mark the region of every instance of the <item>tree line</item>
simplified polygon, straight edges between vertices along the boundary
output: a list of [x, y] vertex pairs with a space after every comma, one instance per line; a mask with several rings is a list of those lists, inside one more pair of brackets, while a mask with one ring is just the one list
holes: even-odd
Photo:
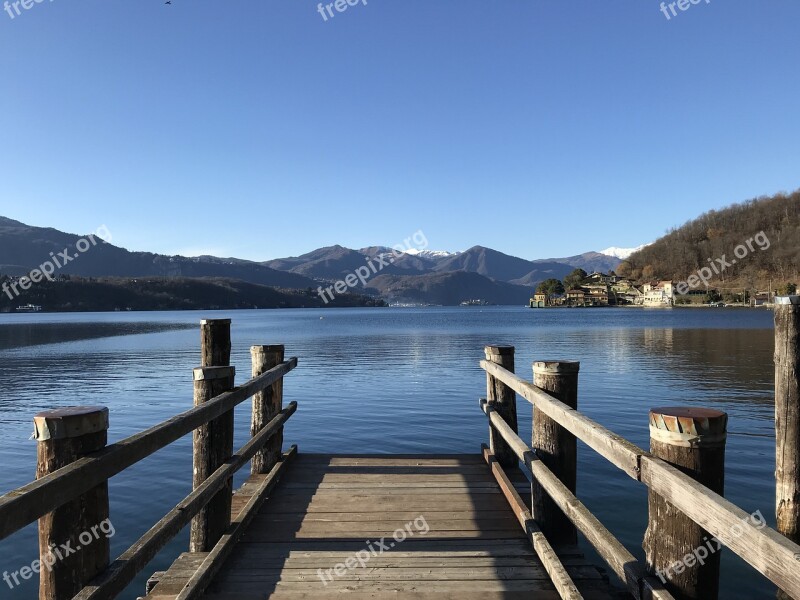
[[711, 210], [677, 228], [670, 229], [666, 235], [621, 263], [617, 269], [617, 274], [640, 283], [653, 280], [684, 281], [705, 267], [715, 269], [708, 286], [716, 289], [785, 290], [800, 278], [798, 258], [800, 251], [800, 190], [790, 193], [754, 199], [719, 210]]

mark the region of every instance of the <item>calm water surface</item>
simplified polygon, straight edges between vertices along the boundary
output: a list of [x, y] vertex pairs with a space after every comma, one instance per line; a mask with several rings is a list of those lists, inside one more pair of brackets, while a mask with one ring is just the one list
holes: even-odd
[[[485, 392], [485, 375], [477, 366], [486, 343], [517, 346], [517, 372], [530, 379], [534, 359], [580, 359], [580, 410], [642, 447], [648, 444], [647, 414], [650, 407], [680, 404], [718, 408], [730, 414], [725, 495], [750, 513], [758, 509], [774, 527], [773, 314], [763, 309], [585, 310], [532, 310], [514, 307], [470, 307], [466, 308], [294, 310], [266, 311], [0, 315], [0, 493], [31, 481], [35, 467], [35, 442], [29, 441], [34, 413], [59, 406], [97, 404], [110, 407], [109, 442], [116, 441], [192, 407], [191, 369], [199, 364], [199, 319], [232, 317], [233, 357], [239, 384], [249, 378], [251, 345], [285, 343], [288, 356], [299, 356], [300, 364], [285, 380], [285, 398], [299, 401], [299, 410], [287, 425], [286, 443], [297, 443], [301, 452], [444, 453], [477, 452], [487, 437], [487, 423], [476, 402]], [[113, 557], [122, 552], [191, 490], [191, 435], [110, 480], [111, 513], [116, 535], [111, 539]], [[578, 495], [639, 558], [646, 519], [646, 490], [582, 445], [580, 449]], [[774, 598], [773, 588], [738, 558], [724, 552], [722, 599]], [[35, 525], [0, 543], [0, 571], [14, 571], [38, 558]], [[147, 575], [166, 568], [189, 543], [186, 531], [154, 561], [122, 597], [132, 599], [143, 593]], [[32, 579], [12, 592], [0, 581], [0, 598], [36, 598], [38, 584]], [[237, 410], [237, 447], [246, 441], [250, 422], [247, 402]], [[520, 399], [520, 436], [530, 440], [530, 405]]]

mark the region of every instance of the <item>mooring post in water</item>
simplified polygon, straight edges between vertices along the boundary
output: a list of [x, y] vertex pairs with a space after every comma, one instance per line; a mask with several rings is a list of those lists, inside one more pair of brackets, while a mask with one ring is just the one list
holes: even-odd
[[[515, 392], [502, 381], [487, 373], [487, 401], [492, 403], [493, 410], [497, 412], [514, 431], [518, 433], [518, 424]], [[490, 424], [490, 448], [501, 466], [507, 468], [517, 466], [519, 462], [517, 456], [499, 433], [498, 434]], [[495, 346], [485, 346], [485, 357], [487, 361], [497, 364], [510, 372], [514, 372], [514, 358], [515, 348], [511, 346]]]
[[[649, 518], [643, 544], [649, 569], [658, 576], [677, 600], [717, 600], [719, 591], [721, 545], [705, 530], [657, 494], [649, 491]], [[676, 467], [714, 492], [724, 495], [724, 466], [728, 415], [722, 411], [700, 408], [669, 407], [650, 409], [650, 447], [653, 455]]]
[[[776, 506], [777, 530], [796, 543], [800, 543], [800, 296], [776, 297], [774, 311], [775, 337], [775, 418], [776, 440]], [[780, 599], [791, 598], [783, 591], [777, 593]]]
[[[108, 483], [104, 482], [38, 520], [40, 556], [38, 570], [40, 580], [39, 595], [40, 600], [69, 600], [91, 580], [108, 567], [110, 555], [110, 547], [108, 538], [109, 516]], [[68, 465], [90, 453], [103, 449], [107, 443], [107, 432], [109, 424], [108, 409], [104, 407], [72, 407], [42, 412], [34, 416], [35, 436], [37, 443], [37, 479]], [[23, 579], [31, 579], [31, 568], [25, 567], [19, 572]]]
[[[577, 487], [577, 439], [570, 432], [535, 408], [533, 409], [533, 421], [532, 447], [543, 464], [558, 477], [563, 484], [574, 494]], [[578, 380], [580, 363], [576, 361], [538, 361], [533, 364], [534, 384], [570, 407], [577, 408], [578, 400]], [[532, 495], [532, 514], [547, 538], [554, 547], [577, 544], [577, 531], [575, 527], [553, 501], [540, 485], [534, 480], [531, 487]]]
[[[251, 436], [255, 436], [263, 428], [282, 410], [283, 398], [283, 378], [280, 378], [263, 392], [254, 395], [252, 406]], [[284, 345], [251, 346], [252, 370], [252, 376], [256, 378], [284, 361], [285, 349]], [[282, 427], [253, 458], [251, 464], [251, 474], [267, 474], [280, 459], [283, 439]]]
[[[235, 371], [230, 365], [231, 340], [229, 319], [219, 320], [205, 320], [201, 322], [202, 358], [200, 367], [193, 370], [194, 386], [194, 405], [197, 406], [234, 387]], [[232, 410], [196, 429], [193, 434], [193, 487], [197, 488], [233, 454], [234, 414]], [[190, 552], [209, 552], [230, 525], [233, 483], [231, 478], [225, 487], [216, 494], [192, 521], [190, 533]]]

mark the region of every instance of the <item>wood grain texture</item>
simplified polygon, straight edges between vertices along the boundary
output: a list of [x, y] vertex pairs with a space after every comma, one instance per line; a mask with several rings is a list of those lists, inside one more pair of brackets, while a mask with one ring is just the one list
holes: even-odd
[[[528, 534], [507, 502], [488, 465], [478, 472], [482, 457], [344, 456], [299, 455], [265, 503], [259, 509], [229, 557], [200, 597], [206, 599], [261, 598], [356, 598], [512, 598], [524, 596], [551, 600], [561, 597], [530, 543]], [[573, 548], [559, 557], [565, 572], [585, 599], [618, 597], [603, 576]], [[190, 554], [181, 556], [146, 597], [150, 600], [174, 600], [192, 578], [197, 579], [206, 554]], [[234, 506], [245, 507], [247, 498], [260, 483], [253, 475], [234, 496]], [[529, 482], [517, 468], [508, 474], [506, 490], [527, 489]], [[446, 494], [436, 494], [431, 479], [439, 471], [446, 479]], [[325, 487], [328, 480], [348, 487]], [[466, 471], [460, 475], [455, 471], [462, 465]], [[366, 559], [362, 568], [355, 557]], [[195, 596], [184, 594], [186, 600]]]
[[[648, 569], [663, 576], [672, 594], [679, 600], [717, 600], [719, 593], [720, 561], [721, 553], [713, 544], [713, 553], [707, 548], [712, 535], [656, 492], [650, 491], [648, 501], [649, 519], [643, 545], [646, 552]], [[714, 492], [722, 495], [724, 491], [725, 438], [728, 415], [719, 411], [685, 408], [661, 408], [650, 411], [652, 454], [677, 468]], [[705, 549], [703, 561], [684, 561], [684, 557], [690, 556], [699, 548]], [[677, 570], [673, 568], [676, 563], [682, 566]]]
[[[110, 558], [110, 544], [108, 538], [99, 532], [99, 527], [109, 516], [108, 482], [102, 482], [76, 498], [62, 504], [58, 509], [43, 516], [39, 521], [38, 527], [40, 558], [52, 564], [52, 568], [41, 568], [39, 572], [39, 600], [69, 600], [93, 578], [107, 568]], [[36, 479], [45, 478], [51, 473], [76, 462], [86, 455], [101, 450], [107, 444], [107, 410], [102, 408], [75, 411], [63, 420], [66, 424], [59, 435], [37, 442]], [[105, 427], [98, 432], [92, 422], [92, 417], [102, 412], [105, 416]], [[76, 551], [67, 553], [59, 559], [59, 554], [64, 546]], [[88, 532], [90, 541], [87, 545], [80, 537]], [[37, 417], [46, 422], [48, 413], [40, 413]]]
[[[193, 431], [193, 487], [196, 489], [233, 455], [234, 412], [231, 410]], [[224, 534], [230, 523], [231, 501], [233, 490], [233, 481], [231, 477], [191, 522], [189, 552], [208, 552]], [[233, 367], [216, 367], [214, 370], [220, 372], [212, 378], [197, 378], [209, 369], [196, 369], [194, 385], [194, 406], [200, 406], [217, 396], [232, 389], [234, 384]]]
[[5, 494], [0, 499], [0, 541], [60, 506], [65, 502], [75, 498], [191, 432], [198, 427], [224, 414], [286, 374], [297, 366], [297, 358], [292, 358], [273, 369], [237, 388], [141, 432], [108, 446], [102, 450], [77, 460], [68, 466]]
[[[516, 394], [511, 388], [491, 374], [487, 373], [487, 399], [495, 404], [495, 409], [514, 431], [518, 431], [518, 419], [516, 403]], [[489, 427], [489, 447], [502, 467], [518, 467], [517, 458], [503, 439], [494, 429]], [[514, 358], [515, 348], [511, 346], [486, 346], [484, 349], [486, 360], [495, 364], [510, 372], [514, 372]]]
[[[225, 484], [229, 478], [250, 461], [257, 450], [261, 448], [272, 433], [286, 421], [296, 409], [296, 403], [292, 403], [255, 437], [250, 439], [238, 452], [185, 498], [127, 550], [113, 562], [109, 569], [93, 581], [78, 594], [74, 600], [104, 600], [115, 598], [134, 578], [190, 521]], [[258, 485], [259, 480], [251, 480], [251, 485]]]
[[569, 406], [552, 395], [518, 376], [489, 361], [484, 360], [479, 363], [483, 369], [504, 383], [532, 404], [538, 410], [575, 436], [637, 481], [640, 477], [639, 458], [645, 451]]
[[[774, 310], [775, 338], [775, 417], [776, 439], [776, 506], [777, 530], [795, 543], [800, 543], [800, 306], [793, 304], [777, 304]], [[783, 600], [791, 597], [782, 591], [777, 597]]]
[[[277, 381], [252, 397], [251, 436], [255, 435], [262, 428], [282, 409], [283, 399], [283, 379]], [[256, 378], [284, 361], [285, 350], [283, 345], [251, 346], [252, 377]], [[251, 474], [268, 474], [280, 458], [283, 444], [283, 434], [282, 429], [269, 441], [263, 450], [256, 454], [251, 464]]]
[[[577, 491], [577, 440], [575, 436], [534, 406], [533, 413], [532, 447], [541, 461], [574, 495]], [[577, 409], [578, 399], [578, 378], [580, 363], [572, 361], [540, 361], [533, 364], [534, 385], [544, 390], [572, 409]], [[533, 500], [532, 513], [548, 540], [556, 546], [577, 544], [577, 530], [537, 481], [533, 479], [531, 492]]]
[[494, 426], [501, 433], [534, 478], [570, 521], [586, 538], [621, 581], [625, 582], [631, 594], [637, 599], [657, 598], [663, 600], [673, 600], [671, 594], [655, 579], [647, 575], [644, 568], [625, 547], [589, 510], [542, 462], [517, 434], [516, 435], [484, 399], [480, 405]]
[[583, 599], [581, 595], [552, 546], [533, 518], [529, 510], [489, 448], [483, 445], [483, 455], [504, 495], [519, 523], [528, 536], [533, 548], [553, 583], [560, 596], [564, 600], [578, 600]]

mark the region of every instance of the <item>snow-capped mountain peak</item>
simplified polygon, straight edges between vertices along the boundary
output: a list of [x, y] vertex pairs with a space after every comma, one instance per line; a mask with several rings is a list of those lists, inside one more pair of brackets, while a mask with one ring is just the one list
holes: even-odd
[[407, 254], [424, 258], [439, 259], [445, 258], [459, 254], [461, 253], [459, 252], [439, 251], [435, 250], [420, 250], [413, 248], [403, 251]]
[[644, 244], [634, 248], [630, 248], [610, 247], [600, 251], [600, 253], [606, 255], [614, 257], [619, 259], [624, 260], [628, 258], [634, 253], [650, 245], [649, 242], [648, 244]]

